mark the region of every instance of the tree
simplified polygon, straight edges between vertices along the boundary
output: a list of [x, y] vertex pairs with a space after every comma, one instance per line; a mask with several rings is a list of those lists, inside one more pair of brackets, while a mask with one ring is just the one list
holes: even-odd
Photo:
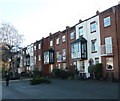
[[[13, 25], [12, 25], [8, 23], [1, 23], [0, 26], [0, 41], [1, 49], [0, 47], [1, 54], [0, 54], [2, 57], [2, 62], [5, 63], [10, 63], [10, 65], [14, 64], [13, 63], [13, 53], [17, 51], [18, 51], [20, 45], [23, 41], [23, 35], [18, 33], [18, 32]], [[9, 66], [12, 67], [13, 67], [13, 66]]]
[[0, 28], [0, 43], [5, 43], [9, 45], [9, 48], [14, 47], [18, 48], [21, 43], [22, 43], [23, 39], [23, 35], [18, 33], [18, 32], [13, 25], [12, 25], [8, 23], [1, 23]]

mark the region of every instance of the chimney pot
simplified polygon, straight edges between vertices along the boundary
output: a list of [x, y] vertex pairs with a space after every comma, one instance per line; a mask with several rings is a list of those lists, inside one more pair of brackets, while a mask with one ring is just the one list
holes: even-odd
[[100, 15], [98, 14], [100, 13], [97, 9], [96, 14], [96, 15]]
[[80, 19], [79, 22], [80, 23], [83, 21]]

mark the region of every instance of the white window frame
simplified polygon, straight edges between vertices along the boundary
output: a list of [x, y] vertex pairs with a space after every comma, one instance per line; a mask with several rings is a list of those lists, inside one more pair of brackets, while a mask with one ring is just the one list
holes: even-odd
[[[114, 69], [113, 62], [113, 57], [107, 57], [106, 60], [106, 70], [113, 70]], [[108, 66], [109, 65], [113, 66], [112, 67], [112, 69], [109, 69]], [[112, 63], [109, 62], [111, 61], [107, 59], [111, 59]], [[108, 62], [110, 63], [107, 63]]]
[[50, 40], [50, 46], [53, 46], [53, 40]]
[[70, 39], [74, 39], [75, 35], [75, 32], [71, 32], [73, 33], [70, 33]]
[[83, 34], [83, 27], [80, 27], [79, 30], [79, 36], [82, 36]]
[[39, 43], [39, 49], [41, 49], [41, 43]]
[[34, 46], [34, 50], [36, 50], [36, 46]]
[[94, 23], [90, 23], [90, 29], [91, 33], [96, 31], [96, 27], [97, 28], [96, 22], [92, 22]]
[[63, 60], [66, 60], [66, 49], [64, 49], [63, 48], [62, 53]]
[[108, 54], [113, 53], [112, 46], [112, 37], [106, 37], [105, 39], [105, 43], [106, 53]]
[[[97, 40], [91, 41], [91, 52], [96, 52], [97, 51], [97, 45], [96, 45]], [[93, 46], [93, 45], [95, 45]], [[93, 44], [94, 43], [94, 44]], [[94, 49], [94, 50], [93, 50]]]
[[102, 20], [104, 20], [104, 27], [107, 27], [111, 25], [111, 20], [109, 15], [108, 17], [106, 17]]
[[41, 61], [41, 55], [39, 53], [39, 61]]
[[57, 38], [56, 41], [57, 46], [58, 45], [60, 41], [60, 38]]
[[62, 38], [62, 42], [63, 42], [67, 41], [65, 39], [65, 35], [63, 35]]

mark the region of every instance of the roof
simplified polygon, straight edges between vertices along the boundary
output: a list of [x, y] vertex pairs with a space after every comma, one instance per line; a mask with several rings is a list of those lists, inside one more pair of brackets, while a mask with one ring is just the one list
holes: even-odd
[[79, 37], [79, 38], [71, 43], [72, 44], [79, 42], [87, 42], [87, 40], [83, 37]]

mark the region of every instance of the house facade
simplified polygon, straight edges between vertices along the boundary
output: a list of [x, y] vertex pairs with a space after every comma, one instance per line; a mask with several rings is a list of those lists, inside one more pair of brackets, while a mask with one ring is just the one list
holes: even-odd
[[53, 68], [57, 68], [67, 70], [69, 70], [70, 66], [75, 66], [81, 76], [86, 76], [87, 78], [91, 76], [88, 72], [88, 66], [98, 63], [102, 63], [103, 67], [103, 75], [104, 77], [113, 78], [119, 78], [120, 64], [120, 28], [119, 30], [120, 24], [120, 20], [119, 22], [120, 14], [120, 5], [119, 5], [112, 7], [102, 12], [96, 12], [96, 15], [89, 18], [83, 21], [81, 19], [77, 25], [76, 23], [73, 27], [66, 26], [65, 30], [56, 32], [57, 33], [50, 33], [49, 36], [33, 43], [22, 50], [21, 64], [21, 68], [25, 71], [32, 71], [35, 69], [39, 69], [37, 70], [42, 71], [43, 75], [48, 76], [46, 75], [51, 75], [52, 73]]

